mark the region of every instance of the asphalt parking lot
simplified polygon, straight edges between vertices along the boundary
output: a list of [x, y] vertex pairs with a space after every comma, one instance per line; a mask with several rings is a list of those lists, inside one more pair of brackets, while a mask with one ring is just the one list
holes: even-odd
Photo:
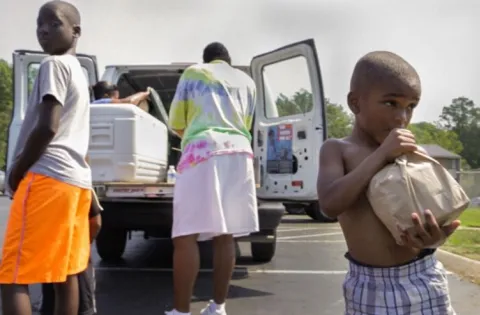
[[[343, 314], [343, 303], [341, 285], [348, 265], [343, 257], [346, 247], [338, 225], [316, 223], [302, 215], [286, 215], [279, 229], [277, 253], [273, 261], [266, 264], [257, 264], [251, 260], [248, 242], [240, 245], [241, 256], [238, 260], [230, 291], [227, 307], [228, 314], [251, 315], [275, 314], [282, 315], [304, 314], [311, 315]], [[135, 235], [128, 245], [124, 261], [113, 265], [107, 265], [101, 262], [93, 249], [97, 280], [97, 302], [100, 315], [164, 314], [161, 312], [172, 303], [171, 247], [166, 241], [143, 240], [140, 235]], [[480, 306], [480, 287], [460, 279], [452, 273], [449, 277], [452, 299], [458, 315], [476, 315]], [[198, 314], [200, 310], [210, 298], [212, 289], [208, 246], [202, 246], [202, 271], [198, 279], [192, 303], [192, 314]], [[8, 210], [8, 200], [0, 197], [0, 227], [2, 235]], [[38, 286], [32, 286], [31, 293], [33, 300], [38, 300]]]

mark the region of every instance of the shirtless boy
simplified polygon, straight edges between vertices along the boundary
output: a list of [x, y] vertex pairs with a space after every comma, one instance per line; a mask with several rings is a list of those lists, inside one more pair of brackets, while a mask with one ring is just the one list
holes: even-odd
[[414, 135], [406, 129], [411, 119], [412, 114], [420, 99], [421, 87], [419, 76], [413, 67], [403, 59], [393, 53], [380, 51], [367, 54], [357, 62], [351, 80], [348, 104], [355, 116], [354, 128], [351, 135], [343, 139], [330, 139], [324, 143], [320, 152], [318, 181], [317, 186], [320, 206], [329, 217], [338, 217], [348, 248], [349, 269], [343, 287], [347, 315], [407, 315], [421, 314], [450, 315], [455, 314], [450, 303], [446, 274], [442, 264], [436, 260], [432, 246], [444, 240], [460, 225], [457, 220], [447, 227], [439, 227], [431, 213], [426, 211], [426, 222], [422, 223], [417, 215], [412, 214], [412, 220], [417, 230], [410, 234], [404, 231], [402, 238], [404, 245], [399, 246], [386, 228], [375, 215], [365, 195], [370, 179], [389, 162], [407, 152], [418, 150]]
[[0, 279], [3, 315], [31, 315], [31, 305], [28, 293], [28, 285], [36, 283], [55, 283], [55, 315], [77, 315], [79, 307], [79, 288], [76, 274], [86, 270], [90, 254], [88, 215], [91, 203], [91, 171], [85, 159], [89, 141], [89, 88], [81, 66], [75, 55], [77, 41], [81, 33], [79, 12], [72, 4], [61, 1], [46, 2], [40, 9], [37, 20], [37, 38], [43, 50], [50, 55], [42, 61], [33, 89], [16, 145], [13, 164], [8, 173], [8, 190], [13, 196], [5, 237], [2, 260], [0, 264]]

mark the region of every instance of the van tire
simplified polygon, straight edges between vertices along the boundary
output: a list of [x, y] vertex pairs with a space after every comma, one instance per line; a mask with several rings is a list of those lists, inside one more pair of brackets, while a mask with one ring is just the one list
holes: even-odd
[[277, 242], [276, 230], [274, 233], [274, 238], [272, 241], [268, 242], [252, 242], [251, 245], [251, 251], [252, 257], [254, 261], [259, 262], [265, 263], [271, 261], [275, 255], [276, 249], [276, 240]]
[[121, 260], [125, 250], [127, 239], [127, 231], [121, 229], [117, 229], [102, 227], [95, 241], [96, 243], [97, 252], [103, 261], [112, 262]]
[[305, 213], [311, 218], [316, 221], [326, 223], [331, 223], [339, 221], [337, 219], [333, 219], [325, 215], [321, 210], [319, 206], [318, 202], [313, 202], [311, 203], [305, 207]]

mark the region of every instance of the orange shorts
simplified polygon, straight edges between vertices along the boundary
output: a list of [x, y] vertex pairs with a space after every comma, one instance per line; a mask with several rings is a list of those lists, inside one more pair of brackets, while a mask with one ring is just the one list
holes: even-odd
[[90, 252], [88, 216], [91, 202], [91, 190], [81, 188], [58, 181], [49, 177], [29, 172], [21, 182], [13, 198], [7, 225], [0, 267], [0, 284], [23, 284], [65, 282], [68, 275], [78, 274], [87, 268]]

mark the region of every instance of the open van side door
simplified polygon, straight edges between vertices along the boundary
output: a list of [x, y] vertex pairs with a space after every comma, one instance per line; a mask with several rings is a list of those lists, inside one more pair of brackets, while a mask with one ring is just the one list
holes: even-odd
[[[12, 162], [13, 154], [21, 126], [24, 120], [25, 115], [31, 90], [40, 66], [41, 61], [49, 55], [42, 52], [23, 50], [17, 50], [13, 52], [13, 63], [14, 101], [11, 119], [8, 130], [8, 137], [6, 157], [6, 168], [8, 170]], [[77, 57], [81, 64], [85, 74], [88, 79], [90, 85], [95, 84], [98, 79], [98, 75], [96, 57], [77, 53]]]
[[251, 72], [257, 88], [257, 105], [254, 121], [253, 148], [260, 175], [260, 186], [257, 190], [258, 198], [271, 200], [308, 202], [317, 200], [316, 183], [317, 179], [319, 150], [326, 138], [326, 127], [324, 95], [320, 68], [313, 38], [304, 41], [298, 42], [261, 55], [254, 57], [251, 63]]

